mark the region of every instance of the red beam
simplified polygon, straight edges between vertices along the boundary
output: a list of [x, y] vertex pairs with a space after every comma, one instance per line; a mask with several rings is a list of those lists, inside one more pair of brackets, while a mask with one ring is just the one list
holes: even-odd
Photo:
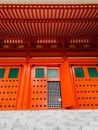
[[67, 58], [68, 56], [72, 57], [76, 57], [81, 56], [79, 57], [84, 57], [88, 56], [89, 57], [94, 57], [92, 56], [98, 57], [98, 51], [96, 52], [67, 52], [66, 54]]
[[73, 39], [89, 39], [98, 40], [98, 37], [91, 37], [93, 36], [87, 37], [71, 37], [73, 36], [67, 37], [65, 37], [61, 36], [63, 37], [57, 36], [59, 37], [55, 36], [50, 36], [52, 37], [48, 36], [39, 36], [35, 37], [0, 37], [0, 39], [17, 39], [18, 40], [19, 39], [28, 40], [32, 39], [30, 40], [34, 40], [47, 39], [53, 39], [60, 40]]
[[[32, 47], [28, 48], [30, 47], [22, 48], [0, 48], [0, 52], [14, 52], [12, 51], [17, 52], [24, 52], [28, 51], [33, 52], [31, 51], [36, 52], [41, 52], [45, 51], [43, 52], [47, 51], [51, 52], [52, 51], [70, 51], [68, 52], [72, 51], [75, 52], [76, 50], [76, 52], [80, 51], [84, 52], [87, 51], [85, 52], [94, 51], [98, 51], [98, 47], [96, 46], [97, 47], [87, 48], [81, 48], [83, 47], [79, 48], [67, 48], [63, 47], [59, 48], [47, 48], [49, 47], [45, 48], [32, 48], [34, 47], [30, 48]], [[28, 46], [30, 46], [29, 44]]]
[[93, 9], [98, 8], [98, 5], [96, 4], [76, 4], [78, 5], [74, 4], [64, 4], [66, 5], [62, 4], [64, 5], [60, 4], [62, 5], [58, 4], [60, 5], [56, 4], [51, 5], [49, 4], [42, 4], [44, 5], [40, 4], [33, 4], [35, 5], [31, 4], [26, 5], [22, 4], [1, 4], [0, 7], [1, 8], [7, 9], [5, 8], [10, 9]]
[[60, 19], [54, 19], [56, 18], [52, 19], [39, 19], [41, 18], [35, 19], [15, 19], [11, 18], [13, 19], [2, 19], [1, 18], [0, 23], [59, 23], [72, 22], [92, 22], [90, 23], [95, 22], [96, 22], [97, 24], [98, 20], [97, 18], [82, 18], [84, 19], [80, 18], [82, 19], [78, 18], [74, 18], [70, 19], [72, 18]]
[[0, 57], [26, 57], [27, 56], [27, 52], [9, 52], [3, 53], [5, 52], [0, 52]]
[[27, 57], [29, 54], [30, 58], [32, 56], [41, 56], [39, 57], [43, 56], [47, 56], [45, 57], [50, 56], [57, 56], [55, 57], [60, 56], [64, 56], [65, 54], [68, 58], [68, 56], [74, 57], [72, 56], [98, 56], [98, 48], [95, 50], [90, 51], [92, 50], [85, 51], [87, 50], [83, 51], [82, 49], [81, 51], [77, 50], [78, 51], [69, 50], [71, 51], [67, 50], [66, 51], [64, 50], [48, 50], [50, 49], [46, 50], [40, 51], [40, 49], [35, 49], [37, 50], [33, 49], [31, 53], [30, 50], [25, 50], [24, 52], [20, 49], [19, 48], [18, 52], [13, 50], [14, 51], [6, 51], [6, 48], [5, 51], [1, 51], [0, 49], [0, 57], [16, 57], [14, 56], [18, 57], [22, 57], [21, 56]]

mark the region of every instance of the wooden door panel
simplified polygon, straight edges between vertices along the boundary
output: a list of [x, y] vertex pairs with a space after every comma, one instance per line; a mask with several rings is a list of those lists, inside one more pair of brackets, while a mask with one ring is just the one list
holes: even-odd
[[30, 101], [30, 108], [33, 109], [46, 109], [47, 107], [47, 97], [46, 99], [47, 95], [47, 81], [44, 77], [44, 79], [35, 78], [37, 79], [32, 79], [31, 91], [29, 92], [31, 92]]
[[[20, 75], [20, 68], [18, 67], [4, 67], [5, 69], [5, 73], [3, 78], [0, 78], [0, 110], [12, 110], [16, 109], [17, 104], [15, 103], [17, 103], [18, 91], [19, 87]], [[8, 77], [10, 77], [9, 75], [11, 68], [16, 69], [18, 69], [18, 74], [14, 75], [16, 74], [14, 72], [11, 76], [11, 78]]]
[[[74, 66], [73, 69], [74, 76], [74, 80], [76, 95], [77, 103], [77, 107], [80, 109], [98, 109], [98, 78], [97, 76], [91, 77], [88, 72], [88, 68], [96, 68], [98, 71], [98, 67], [94, 66]], [[75, 68], [82, 68], [84, 72], [84, 77], [80, 76], [82, 77], [76, 77], [75, 72]]]

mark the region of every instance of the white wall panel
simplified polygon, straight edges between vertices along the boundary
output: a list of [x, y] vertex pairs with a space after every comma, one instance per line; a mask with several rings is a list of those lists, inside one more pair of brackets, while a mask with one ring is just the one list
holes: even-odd
[[57, 110], [51, 110], [49, 111], [1, 111], [0, 114], [0, 130], [98, 130], [98, 110], [63, 110], [65, 111]]

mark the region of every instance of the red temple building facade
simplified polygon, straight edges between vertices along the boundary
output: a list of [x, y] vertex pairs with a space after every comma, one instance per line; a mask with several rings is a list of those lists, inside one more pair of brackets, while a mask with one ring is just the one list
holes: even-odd
[[31, 110], [64, 109], [98, 109], [98, 4], [35, 4], [0, 4], [0, 110]]

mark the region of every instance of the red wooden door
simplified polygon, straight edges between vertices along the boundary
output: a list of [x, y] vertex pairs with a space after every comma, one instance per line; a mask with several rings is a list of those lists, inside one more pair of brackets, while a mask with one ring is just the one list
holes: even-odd
[[[58, 68], [55, 68], [55, 67], [43, 67], [43, 66], [41, 67], [41, 66], [40, 67], [32, 67], [32, 69], [31, 69], [31, 84], [30, 84], [30, 89], [29, 89], [29, 98], [28, 101], [29, 101], [28, 106], [29, 109], [48, 109], [48, 108], [61, 108], [61, 98], [60, 98], [60, 90], [59, 87], [60, 87], [57, 82], [59, 82]], [[56, 91], [54, 91], [56, 89], [58, 88], [58, 91], [57, 92]], [[54, 100], [57, 101], [57, 103], [54, 103]], [[50, 88], [51, 88], [52, 92], [50, 91]], [[53, 93], [53, 91], [55, 92]], [[59, 94], [57, 95], [57, 93]], [[55, 100], [56, 98], [57, 100]], [[53, 94], [56, 93], [56, 94]], [[56, 82], [54, 83], [54, 82]], [[59, 103], [60, 102], [60, 103]]]
[[18, 91], [21, 79], [20, 81], [20, 78], [21, 77], [20, 74], [21, 68], [16, 66], [15, 67], [13, 66], [9, 67], [5, 66], [4, 67], [0, 67], [0, 110], [12, 110], [17, 109], [17, 105]]
[[74, 86], [76, 95], [77, 107], [77, 108], [82, 109], [98, 109], [98, 66], [74, 66], [72, 67], [73, 71], [74, 83], [75, 85]]

